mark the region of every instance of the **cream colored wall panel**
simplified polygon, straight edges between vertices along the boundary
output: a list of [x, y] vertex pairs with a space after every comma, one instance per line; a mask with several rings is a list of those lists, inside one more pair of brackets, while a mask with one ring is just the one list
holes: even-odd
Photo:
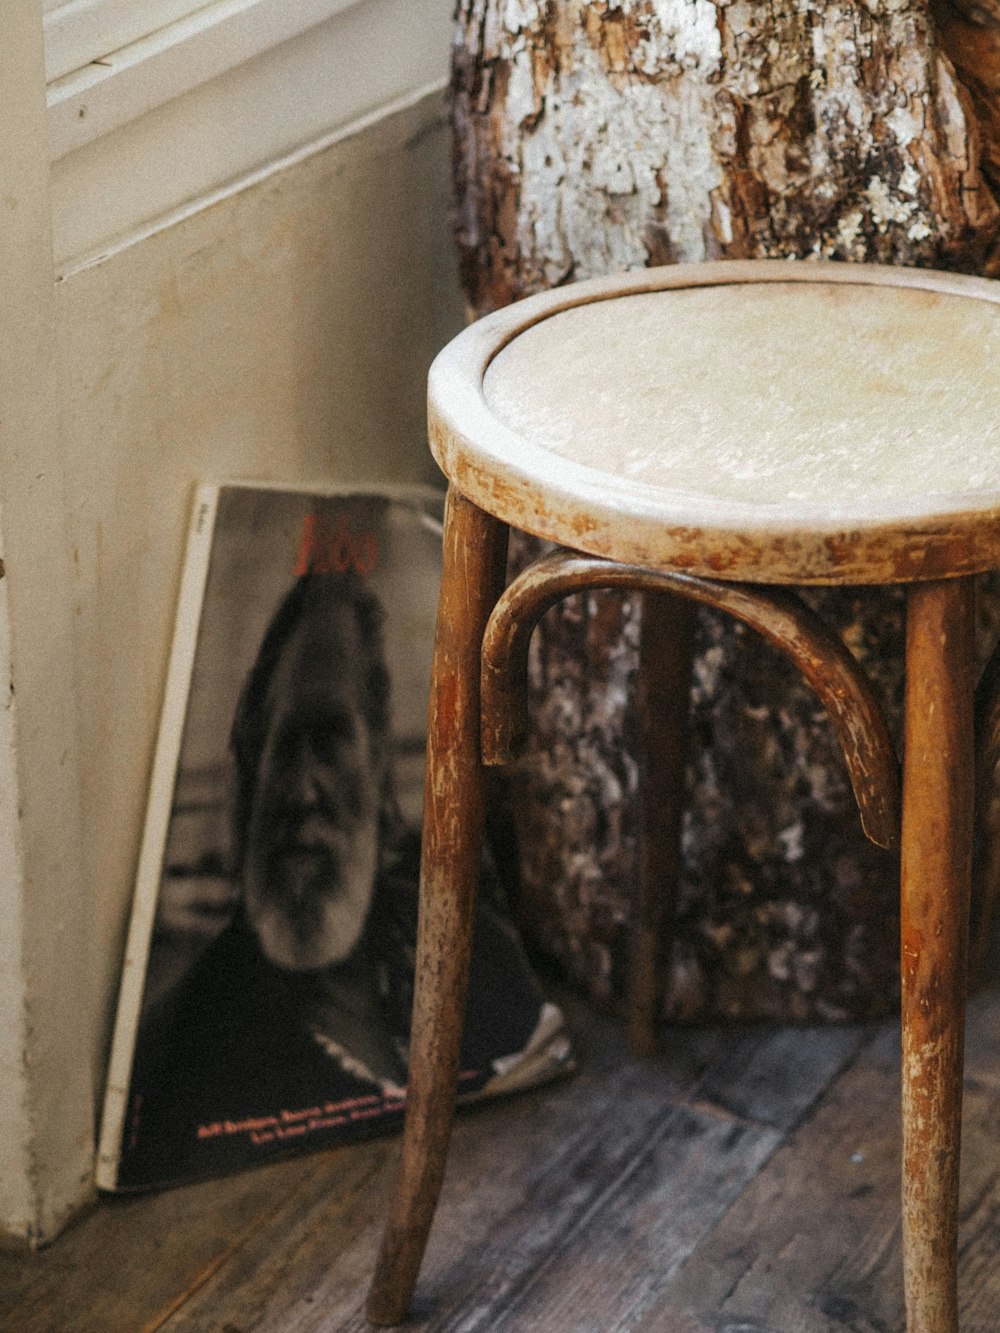
[[115, 997], [192, 489], [197, 480], [238, 477], [287, 482], [425, 481], [434, 475], [424, 441], [425, 378], [432, 355], [462, 323], [447, 209], [448, 139], [440, 95], [436, 95], [66, 279], [57, 288], [58, 355], [66, 376], [61, 397], [79, 632], [78, 720], [87, 842], [82, 878], [94, 887], [89, 1046], [103, 1053]]

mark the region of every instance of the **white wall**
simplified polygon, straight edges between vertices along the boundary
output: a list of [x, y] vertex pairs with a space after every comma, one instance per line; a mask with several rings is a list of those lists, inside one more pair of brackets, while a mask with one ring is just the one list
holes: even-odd
[[54, 338], [54, 292], [46, 158], [38, 149], [46, 131], [38, 0], [13, 0], [5, 5], [0, 56], [0, 489], [4, 570], [0, 615], [0, 944], [0, 1227], [29, 1242], [53, 1232], [87, 1189], [93, 1127], [89, 1041], [94, 1035], [82, 1004], [89, 966], [85, 884], [81, 874], [73, 628], [63, 446], [58, 429], [58, 385]]
[[[433, 91], [313, 152], [305, 150], [202, 208], [194, 200], [180, 220], [124, 239], [109, 258], [53, 276], [47, 174], [34, 153], [16, 151], [9, 128], [27, 115], [23, 143], [38, 143], [40, 49], [32, 38], [41, 0], [11, 0], [0, 51], [18, 50], [17, 75], [0, 66], [5, 136], [0, 153], [0, 237], [5, 301], [0, 302], [0, 487], [7, 573], [16, 714], [0, 709], [0, 1231], [36, 1240], [49, 1237], [88, 1190], [94, 1113], [101, 1088], [192, 487], [197, 480], [237, 477], [298, 482], [424, 481], [433, 476], [423, 441], [424, 379], [431, 355], [462, 323], [447, 216], [448, 148], [441, 94]], [[37, 63], [24, 72], [25, 49]]]

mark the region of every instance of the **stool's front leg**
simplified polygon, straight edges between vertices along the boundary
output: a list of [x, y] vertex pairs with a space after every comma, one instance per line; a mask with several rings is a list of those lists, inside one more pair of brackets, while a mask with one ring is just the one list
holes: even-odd
[[484, 815], [484, 786], [480, 739], [480, 657], [484, 628], [504, 581], [507, 528], [451, 489], [445, 521], [444, 564], [436, 633], [427, 745], [419, 923], [406, 1116], [400, 1172], [366, 1309], [370, 1322], [394, 1325], [406, 1317], [442, 1182], [451, 1127], [470, 960], [474, 896], [480, 869]]
[[957, 1227], [968, 912], [971, 871], [973, 788], [973, 587], [969, 578], [911, 585], [907, 619], [902, 870], [903, 1247], [908, 1333], [957, 1333]]

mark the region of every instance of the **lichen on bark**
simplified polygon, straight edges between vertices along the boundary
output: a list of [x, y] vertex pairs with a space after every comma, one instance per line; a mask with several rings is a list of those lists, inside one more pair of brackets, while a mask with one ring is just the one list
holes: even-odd
[[[1000, 210], [990, 188], [1000, 157], [994, 91], [1000, 83], [1000, 2], [896, 0], [458, 0], [452, 88], [457, 231], [465, 289], [475, 314], [572, 279], [658, 263], [723, 258], [792, 257], [925, 265], [993, 274], [997, 267]], [[815, 700], [782, 660], [740, 628], [705, 612], [699, 619], [683, 882], [672, 941], [670, 1012], [678, 1016], [838, 1018], [875, 1012], [893, 1003], [895, 867], [861, 836], [835, 742]], [[631, 707], [640, 602], [603, 594], [575, 600], [547, 617], [531, 655], [536, 740], [510, 788], [520, 836], [524, 909], [531, 933], [600, 999], [621, 991], [636, 863], [636, 724]], [[899, 595], [839, 590], [815, 598], [869, 668], [896, 710], [902, 689]], [[986, 598], [983, 615], [996, 620], [996, 602]]]

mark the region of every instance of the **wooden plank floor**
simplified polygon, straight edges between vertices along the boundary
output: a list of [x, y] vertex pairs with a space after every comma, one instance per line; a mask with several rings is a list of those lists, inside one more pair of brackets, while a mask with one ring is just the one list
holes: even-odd
[[[556, 1086], [471, 1112], [458, 1125], [444, 1197], [418, 1291], [413, 1333], [482, 1333], [486, 1330], [591, 1333], [643, 1330], [682, 1333], [894, 1333], [902, 1329], [898, 1187], [898, 1029], [893, 1025], [815, 1030], [669, 1032], [662, 1058], [642, 1064], [625, 1058], [617, 1025], [569, 1005], [584, 1050], [579, 1075]], [[0, 1329], [5, 1333], [196, 1333], [363, 1333], [361, 1307], [397, 1152], [396, 1140], [380, 1140], [149, 1197], [107, 1199], [45, 1252], [32, 1256], [0, 1254]], [[1000, 1327], [1000, 999], [999, 988], [977, 996], [970, 1007], [961, 1254], [963, 1333], [995, 1333]]]

